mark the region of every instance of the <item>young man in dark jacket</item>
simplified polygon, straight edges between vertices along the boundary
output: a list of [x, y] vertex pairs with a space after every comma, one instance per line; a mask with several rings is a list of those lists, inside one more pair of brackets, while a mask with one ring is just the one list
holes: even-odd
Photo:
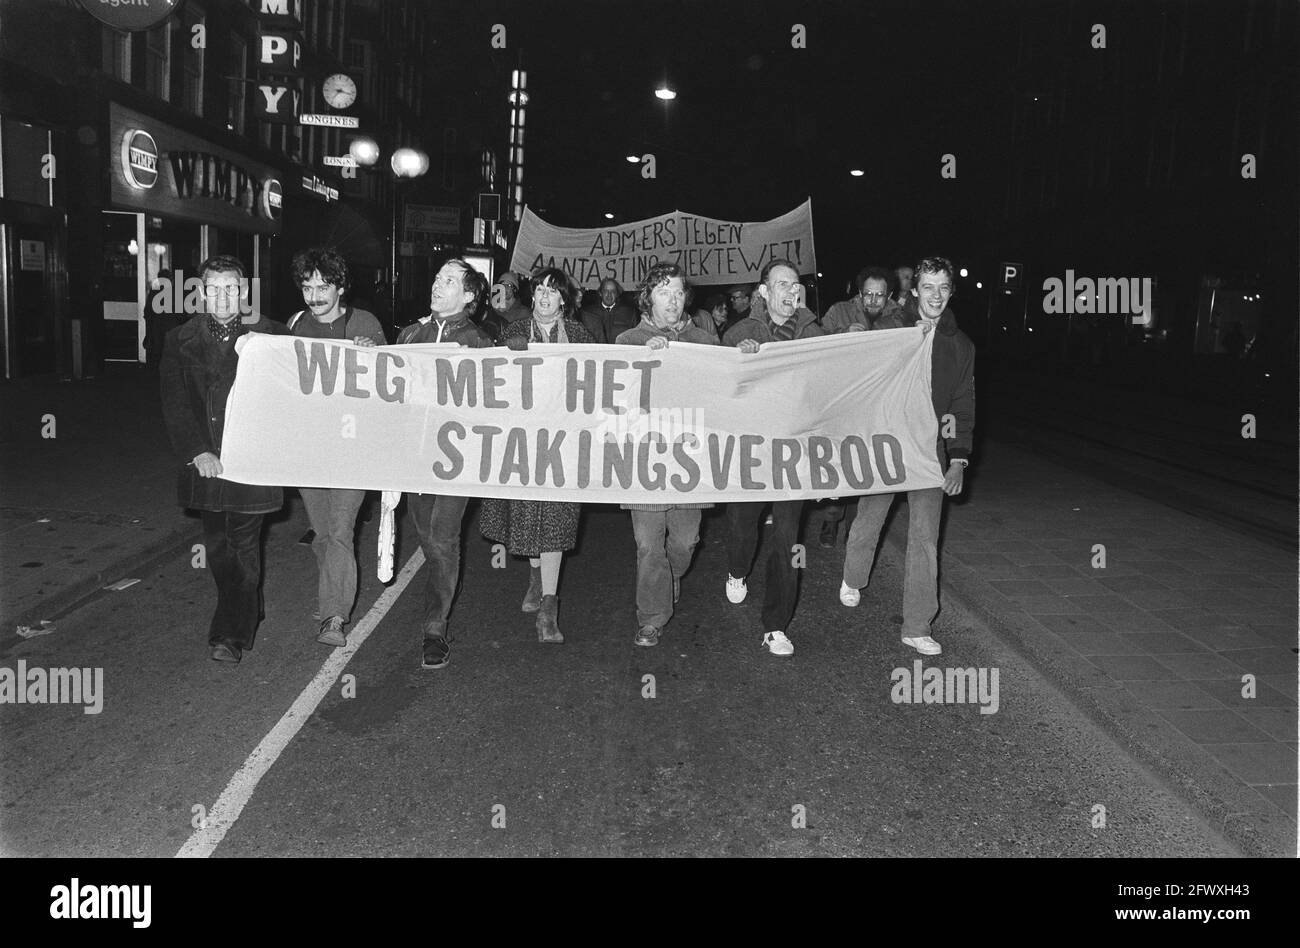
[[[762, 345], [824, 335], [814, 313], [802, 306], [803, 294], [796, 267], [789, 260], [773, 260], [763, 269], [758, 293], [763, 305], [761, 313], [758, 306], [751, 307], [749, 316], [736, 322], [724, 335], [723, 344], [747, 353], [756, 353]], [[798, 541], [804, 501], [776, 501], [771, 505], [774, 535], [766, 566], [762, 619], [765, 632], [762, 643], [773, 655], [793, 655], [794, 647], [784, 633], [793, 617], [798, 591], [798, 569], [793, 565], [792, 548]], [[747, 597], [747, 578], [758, 542], [758, 526], [765, 502], [735, 502], [727, 504], [728, 542], [728, 575], [725, 592], [730, 603], [740, 603]]]
[[[464, 496], [425, 494], [408, 494], [408, 508], [415, 525], [426, 560], [425, 600], [422, 622], [422, 668], [437, 669], [449, 664], [449, 648], [446, 631], [460, 572], [462, 522], [469, 498]], [[431, 314], [406, 327], [398, 337], [397, 344], [444, 343], [452, 342], [471, 348], [489, 348], [494, 344], [484, 330], [469, 318], [486, 291], [486, 280], [463, 259], [447, 260], [438, 272], [431, 288]]]
[[[952, 263], [943, 257], [927, 257], [917, 264], [915, 297], [918, 322], [934, 335], [931, 373], [932, 401], [940, 429], [935, 451], [945, 475], [943, 487], [908, 491], [909, 521], [904, 587], [902, 642], [924, 655], [940, 655], [942, 648], [931, 636], [931, 623], [938, 611], [937, 547], [944, 494], [955, 497], [961, 490], [972, 447], [975, 416], [974, 371], [975, 348], [969, 338], [957, 327], [954, 315], [947, 307], [955, 283]], [[846, 554], [840, 597], [845, 606], [857, 606], [860, 589], [867, 585], [881, 529], [896, 494], [886, 493], [863, 496], [846, 544]]]
[[248, 332], [286, 334], [286, 327], [247, 309], [248, 283], [242, 262], [233, 256], [217, 255], [200, 265], [206, 312], [171, 330], [165, 337], [160, 373], [163, 413], [168, 437], [180, 464], [178, 487], [179, 505], [201, 511], [207, 566], [217, 586], [217, 606], [208, 630], [211, 659], [238, 664], [244, 651], [252, 648], [261, 613], [261, 531], [264, 515], [278, 510], [284, 501], [281, 487], [245, 485], [223, 479], [220, 458], [226, 403], [235, 379], [238, 357], [234, 342]]

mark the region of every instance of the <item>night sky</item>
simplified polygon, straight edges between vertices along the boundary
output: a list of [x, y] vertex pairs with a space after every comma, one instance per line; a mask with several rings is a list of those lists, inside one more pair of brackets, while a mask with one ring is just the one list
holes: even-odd
[[[1108, 122], [1119, 136], [1090, 146], [1110, 152], [1114, 166], [1108, 188], [1091, 195], [1067, 166], [1060, 212], [1078, 238], [1080, 253], [1111, 241], [1112, 227], [1130, 232], [1137, 246], [1159, 242], [1171, 201], [1216, 231], [1258, 232], [1273, 195], [1294, 192], [1294, 131], [1270, 155], [1272, 176], [1251, 193], [1234, 193], [1238, 156], [1228, 154], [1229, 125], [1240, 119], [1246, 141], [1261, 123], [1294, 125], [1294, 15], [1271, 4], [1219, 3], [997, 2], [963, 3], [810, 2], [479, 3], [443, 24], [440, 45], [468, 63], [480, 82], [477, 107], [498, 110], [503, 138], [509, 115], [501, 93], [520, 54], [528, 73], [529, 108], [524, 200], [548, 221], [565, 226], [599, 226], [607, 210], [623, 222], [679, 209], [724, 219], [763, 220], [787, 211], [811, 194], [820, 268], [842, 280], [864, 262], [895, 263], [923, 252], [957, 257], [985, 252], [1015, 228], [1031, 244], [1035, 226], [1061, 231], [1048, 220], [1004, 220], [1004, 197], [1018, 163], [1041, 160], [1012, 147], [1012, 105], [1048, 109], [1055, 89], [1071, 85], [1065, 116], [1045, 110], [1048, 148], [1075, 149], [1070, 139]], [[1177, 113], [1177, 153], [1170, 159], [1173, 187], [1189, 188], [1187, 197], [1144, 190], [1146, 136], [1171, 113]], [[1283, 89], [1250, 66], [1269, 61], [1254, 47], [1244, 55], [1233, 46], [1248, 20], [1256, 42], [1283, 52], [1292, 65]], [[658, 179], [646, 181], [624, 155], [655, 153]], [[1166, 17], [1188, 25], [1184, 50], [1174, 29], [1165, 51], [1158, 48]], [[507, 26], [510, 52], [487, 50], [491, 24]], [[941, 180], [940, 163], [946, 152], [957, 156], [957, 179]], [[1093, 23], [1107, 26], [1107, 49], [1090, 48]], [[652, 94], [665, 78], [679, 97], [666, 105]], [[1234, 117], [1235, 95], [1244, 87], [1251, 113]], [[806, 49], [791, 48], [795, 23], [806, 27]], [[1167, 206], [1149, 214], [1148, 200]]]

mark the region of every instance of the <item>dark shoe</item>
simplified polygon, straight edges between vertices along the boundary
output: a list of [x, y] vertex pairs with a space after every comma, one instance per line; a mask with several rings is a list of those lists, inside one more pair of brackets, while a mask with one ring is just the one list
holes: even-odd
[[530, 567], [530, 583], [522, 604], [521, 610], [526, 613], [537, 613], [541, 606], [543, 593], [540, 567]]
[[564, 638], [557, 624], [558, 600], [555, 595], [547, 595], [542, 598], [536, 624], [539, 642], [556, 644], [563, 643]]
[[657, 646], [662, 630], [652, 625], [645, 625], [639, 629], [634, 639], [635, 644], [639, 646]]
[[341, 647], [347, 644], [346, 636], [343, 631], [344, 621], [340, 616], [332, 616], [322, 621], [316, 642], [334, 647]]
[[824, 521], [821, 528], [819, 539], [819, 546], [828, 550], [835, 547], [839, 523]]
[[427, 636], [423, 639], [422, 668], [427, 669], [437, 669], [442, 668], [449, 664], [449, 645], [443, 636]]
[[237, 664], [241, 661], [242, 654], [239, 647], [225, 643], [217, 643], [210, 646], [210, 656], [212, 660], [226, 663]]

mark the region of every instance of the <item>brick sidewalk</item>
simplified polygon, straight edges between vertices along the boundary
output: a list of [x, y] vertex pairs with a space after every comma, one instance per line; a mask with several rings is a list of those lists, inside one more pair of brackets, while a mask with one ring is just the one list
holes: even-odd
[[[941, 628], [961, 619], [967, 610], [1015, 643], [1052, 679], [1175, 785], [1251, 854], [1295, 855], [1297, 783], [1297, 556], [1107, 484], [1003, 443], [988, 440], [980, 454], [963, 503], [948, 503], [941, 552]], [[905, 536], [906, 516], [895, 516], [889, 537], [895, 545]], [[1096, 543], [1105, 545], [1105, 568], [1092, 568]], [[1255, 697], [1243, 697], [1246, 674], [1255, 675]]]
[[[62, 381], [45, 376], [4, 383], [0, 413], [0, 641], [13, 639], [16, 625], [49, 618], [84, 595], [120, 578], [119, 571], [199, 533], [198, 519], [186, 518], [176, 504], [174, 462], [164, 434], [157, 380], [142, 367], [110, 365], [102, 377], [81, 381]], [[45, 415], [54, 416], [54, 438], [41, 437]]]

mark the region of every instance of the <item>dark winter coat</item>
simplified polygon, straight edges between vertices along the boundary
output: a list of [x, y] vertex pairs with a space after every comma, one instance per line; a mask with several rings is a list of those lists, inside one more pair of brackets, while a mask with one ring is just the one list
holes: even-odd
[[[178, 473], [178, 503], [186, 508], [252, 514], [273, 512], [283, 505], [283, 493], [280, 487], [241, 484], [219, 477], [203, 478], [191, 464], [195, 457], [208, 452], [220, 457], [227, 399], [234, 383], [238, 361], [233, 339], [222, 344], [209, 334], [207, 316], [198, 316], [170, 331], [165, 338], [160, 370], [162, 406], [167, 434], [180, 467]], [[280, 335], [289, 333], [284, 325], [261, 316], [256, 323], [246, 325], [246, 331]]]

